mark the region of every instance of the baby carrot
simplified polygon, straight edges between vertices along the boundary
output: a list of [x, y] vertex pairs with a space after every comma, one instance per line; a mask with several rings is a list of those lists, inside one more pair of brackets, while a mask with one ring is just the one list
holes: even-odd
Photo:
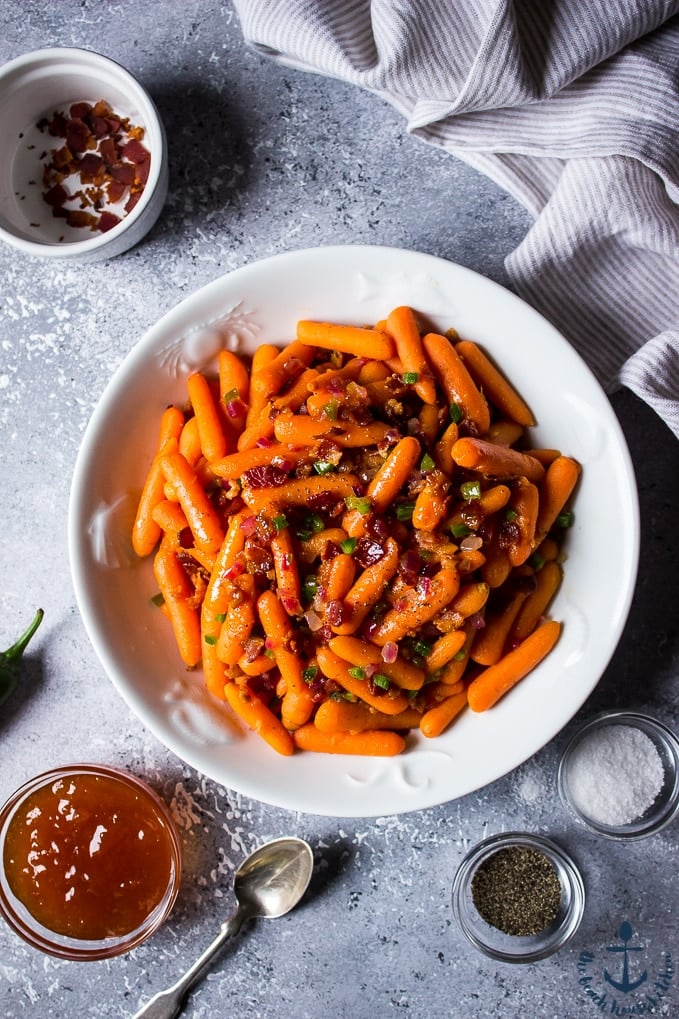
[[250, 426], [260, 415], [270, 395], [267, 385], [267, 381], [262, 374], [263, 368], [278, 356], [279, 350], [275, 345], [266, 343], [258, 346], [255, 351], [252, 358], [250, 374], [248, 410], [246, 417], [246, 426]]
[[456, 345], [456, 350], [467, 366], [471, 375], [487, 397], [502, 414], [521, 425], [527, 427], [535, 424], [535, 419], [529, 407], [485, 353], [475, 342], [461, 339]]
[[236, 447], [240, 452], [254, 448], [260, 443], [266, 442], [271, 439], [274, 433], [274, 422], [271, 414], [272, 406], [271, 401], [266, 401], [258, 413], [248, 417], [246, 426], [237, 438]]
[[547, 535], [574, 489], [580, 475], [580, 467], [577, 461], [565, 456], [560, 456], [549, 466], [539, 489], [540, 502], [535, 535], [535, 540], [538, 545]]
[[486, 401], [471, 377], [464, 363], [447, 337], [436, 333], [428, 333], [423, 338], [422, 343], [429, 362], [435, 374], [439, 378], [449, 404], [455, 404], [467, 419], [481, 435], [488, 431], [490, 423], [490, 412]]
[[152, 517], [164, 532], [172, 539], [173, 543], [177, 543], [181, 532], [189, 526], [182, 508], [178, 503], [167, 500], [163, 500], [155, 506], [152, 512]]
[[273, 433], [277, 441], [295, 446], [300, 445], [312, 446], [325, 438], [330, 438], [332, 442], [344, 448], [359, 448], [374, 445], [383, 440], [389, 430], [389, 426], [385, 422], [376, 421], [363, 425], [329, 419], [324, 420], [305, 415], [295, 415], [284, 411], [273, 420]]
[[225, 456], [227, 444], [220, 414], [208, 379], [201, 372], [194, 372], [187, 378], [187, 388], [190, 401], [196, 418], [202, 451], [208, 460], [219, 458]]
[[299, 410], [305, 403], [314, 380], [318, 378], [317, 369], [307, 368], [287, 387], [273, 400], [273, 407], [275, 411], [280, 412], [284, 410], [295, 412]]
[[502, 607], [486, 617], [486, 625], [478, 633], [470, 654], [472, 659], [478, 664], [489, 666], [495, 664], [502, 656], [509, 632], [526, 597], [526, 591], [518, 590], [513, 595]]
[[326, 677], [334, 680], [350, 693], [377, 710], [387, 714], [394, 715], [398, 714], [409, 706], [409, 700], [406, 694], [398, 687], [390, 686], [389, 690], [372, 693], [370, 687], [370, 681], [366, 678], [358, 678], [350, 673], [350, 664], [326, 647], [321, 646], [317, 652], [317, 659], [319, 667]]
[[448, 483], [444, 475], [440, 472], [433, 472], [417, 496], [411, 518], [413, 527], [419, 530], [430, 531], [436, 530], [446, 514], [448, 501], [447, 495]]
[[561, 566], [553, 559], [544, 563], [543, 567], [535, 574], [536, 587], [528, 595], [521, 608], [508, 637], [507, 646], [511, 647], [525, 639], [536, 627], [561, 584], [562, 572]]
[[291, 479], [281, 486], [268, 486], [256, 489], [243, 488], [242, 497], [246, 504], [255, 512], [265, 509], [278, 502], [290, 505], [309, 505], [317, 496], [328, 495], [342, 500], [355, 494], [355, 489], [362, 484], [357, 475], [348, 473], [311, 476], [307, 478]]
[[535, 546], [534, 540], [539, 509], [539, 499], [538, 488], [524, 478], [519, 478], [513, 490], [509, 505], [514, 514], [513, 522], [518, 531], [518, 536], [510, 542], [508, 550], [508, 558], [512, 566], [518, 566], [527, 561]]
[[441, 669], [461, 651], [466, 641], [466, 632], [462, 629], [452, 630], [438, 638], [435, 642], [426, 660], [427, 671], [431, 674]]
[[489, 441], [500, 446], [514, 446], [524, 434], [524, 427], [516, 422], [505, 419], [499, 419], [492, 422], [488, 431], [484, 437]]
[[196, 465], [203, 455], [198, 426], [198, 421], [196, 417], [192, 415], [185, 423], [182, 429], [179, 439], [179, 451], [193, 468]]
[[548, 620], [541, 625], [520, 644], [514, 649], [510, 651], [498, 662], [485, 669], [471, 681], [467, 691], [469, 706], [475, 713], [489, 709], [505, 694], [542, 661], [555, 645], [561, 632], [561, 623], [555, 620]]
[[297, 338], [307, 344], [332, 350], [337, 350], [351, 355], [371, 358], [377, 360], [384, 360], [395, 355], [395, 346], [390, 336], [380, 330], [305, 320], [297, 322]]
[[494, 478], [510, 478], [523, 476], [533, 483], [537, 483], [543, 478], [545, 471], [540, 462], [528, 454], [506, 447], [501, 447], [478, 438], [462, 437], [456, 442], [452, 450], [452, 455], [456, 464]]
[[317, 558], [322, 555], [329, 542], [338, 545], [348, 537], [347, 532], [342, 528], [337, 527], [335, 528], [326, 528], [321, 531], [312, 534], [300, 540], [298, 557], [300, 562], [309, 565]]
[[255, 589], [254, 578], [247, 574], [243, 574], [237, 581], [233, 596], [231, 598], [217, 639], [216, 654], [220, 661], [228, 665], [235, 665], [243, 654], [243, 644], [249, 638], [256, 620], [256, 615], [254, 601]]
[[309, 455], [308, 450], [302, 450], [281, 444], [275, 443], [268, 447], [255, 447], [228, 454], [222, 458], [211, 462], [209, 467], [217, 477], [234, 480], [242, 476], [246, 471], [256, 467], [272, 465], [278, 466], [283, 470], [292, 469]]
[[279, 599], [273, 590], [267, 589], [260, 594], [257, 603], [257, 610], [267, 641], [267, 648], [275, 652], [276, 649], [285, 645], [292, 635], [291, 621]]
[[332, 627], [334, 632], [341, 635], [352, 634], [356, 632], [372, 608], [380, 599], [387, 585], [397, 571], [399, 559], [399, 546], [390, 536], [384, 544], [385, 554], [381, 559], [367, 567], [358, 577], [343, 602], [349, 614], [348, 621]]
[[252, 379], [257, 388], [265, 389], [269, 396], [274, 396], [279, 393], [285, 384], [295, 379], [310, 364], [314, 354], [313, 347], [297, 340], [290, 343], [265, 365], [253, 368]]
[[414, 389], [425, 404], [434, 404], [436, 400], [436, 387], [424, 351], [419, 327], [413, 309], [407, 306], [399, 306], [391, 311], [387, 318], [386, 327], [395, 342], [396, 352], [402, 364], [402, 373], [415, 375]]
[[[243, 404], [248, 405], [250, 380], [248, 370], [242, 358], [229, 349], [223, 348], [218, 355], [218, 370], [220, 402], [226, 412], [226, 403], [236, 395]], [[241, 417], [229, 418], [227, 410], [227, 417], [234, 426], [238, 424], [242, 427]]]
[[301, 615], [301, 585], [292, 538], [289, 527], [285, 526], [274, 535], [271, 539], [270, 545], [273, 558], [278, 598], [289, 615]]
[[451, 609], [463, 617], [466, 618], [480, 611], [484, 606], [489, 596], [490, 590], [489, 585], [482, 581], [464, 583], [460, 588], [459, 592], [451, 603]]
[[411, 589], [403, 600], [405, 605], [392, 608], [383, 617], [371, 637], [372, 642], [382, 646], [389, 641], [397, 641], [432, 619], [449, 604], [458, 592], [460, 584], [458, 571], [452, 566], [440, 570], [431, 580], [426, 589]]
[[356, 572], [356, 563], [350, 554], [341, 553], [321, 563], [318, 574], [319, 580], [324, 590], [326, 603], [343, 600], [354, 583]]
[[387, 663], [383, 659], [380, 649], [368, 641], [348, 635], [339, 635], [329, 640], [328, 645], [333, 652], [352, 665], [363, 668], [367, 666], [378, 665], [380, 672], [385, 674], [403, 689], [412, 690], [418, 690], [423, 686], [425, 675], [423, 670], [399, 656], [392, 662]]
[[164, 499], [165, 478], [161, 468], [160, 458], [163, 453], [176, 450], [178, 441], [184, 424], [184, 414], [177, 408], [172, 406], [165, 409], [161, 417], [156, 453], [145, 478], [137, 509], [132, 531], [132, 543], [135, 553], [141, 557], [145, 557], [153, 551], [161, 536], [160, 526], [152, 519], [152, 512], [155, 505]]
[[224, 696], [233, 710], [250, 728], [256, 732], [275, 750], [282, 755], [289, 756], [294, 753], [295, 745], [290, 734], [276, 716], [266, 705], [250, 688], [247, 684], [230, 682], [225, 685]]
[[283, 647], [279, 647], [274, 650], [275, 660], [285, 687], [285, 691], [281, 703], [281, 720], [286, 728], [290, 730], [295, 729], [307, 722], [311, 716], [315, 705], [311, 691], [304, 679], [302, 666], [299, 656]]
[[373, 477], [368, 486], [366, 493], [367, 497], [371, 499], [374, 511], [379, 514], [385, 513], [407, 480], [409, 475], [420, 459], [422, 452], [419, 441], [413, 436], [407, 436], [400, 439]]
[[457, 423], [451, 422], [439, 438], [434, 447], [434, 458], [438, 468], [450, 477], [453, 473], [455, 466], [452, 456], [452, 449], [459, 436], [459, 431]]
[[405, 739], [394, 731], [366, 730], [359, 732], [339, 732], [331, 733], [323, 732], [310, 722], [296, 730], [293, 735], [294, 744], [300, 749], [313, 752], [370, 756], [394, 756], [405, 750]]
[[199, 548], [209, 552], [218, 550], [225, 534], [218, 515], [202, 486], [194, 470], [179, 452], [162, 455], [160, 463], [163, 474], [174, 490], [194, 536], [194, 541]]
[[163, 540], [154, 558], [154, 574], [170, 619], [178, 649], [183, 662], [190, 667], [197, 665], [201, 657], [201, 643], [199, 615], [191, 600], [194, 593], [193, 587], [186, 574], [177, 556], [175, 549], [170, 543]]
[[325, 700], [319, 707], [314, 718], [314, 725], [322, 732], [328, 733], [385, 729], [395, 730], [415, 728], [419, 726], [421, 712], [414, 708], [408, 708], [396, 715], [390, 715], [377, 711], [360, 701], [334, 700]]
[[467, 690], [463, 690], [448, 697], [440, 703], [424, 712], [420, 721], [420, 729], [423, 735], [428, 738], [434, 738], [440, 735], [462, 711], [467, 706]]

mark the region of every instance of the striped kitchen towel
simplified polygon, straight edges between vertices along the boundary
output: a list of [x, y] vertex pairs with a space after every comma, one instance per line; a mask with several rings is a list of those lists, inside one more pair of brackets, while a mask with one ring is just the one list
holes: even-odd
[[287, 65], [340, 78], [370, 91], [391, 103], [406, 118], [409, 131], [461, 158], [495, 180], [530, 210], [535, 224], [505, 263], [517, 292], [558, 327], [580, 352], [609, 393], [624, 384], [652, 406], [679, 438], [679, 0], [370, 0], [234, 0], [246, 41], [260, 52]]

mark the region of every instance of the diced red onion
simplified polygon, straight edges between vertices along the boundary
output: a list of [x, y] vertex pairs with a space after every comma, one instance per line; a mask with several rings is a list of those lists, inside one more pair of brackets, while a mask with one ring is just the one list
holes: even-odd
[[383, 647], [381, 652], [381, 656], [384, 662], [388, 664], [391, 664], [395, 662], [398, 656], [398, 647], [396, 643], [392, 641], [387, 641]]
[[310, 609], [303, 615], [309, 627], [312, 632], [316, 632], [322, 628], [323, 624], [320, 618], [314, 610]]
[[252, 516], [245, 517], [240, 524], [240, 528], [247, 534], [253, 533], [257, 525], [257, 521], [255, 515], [250, 515]]
[[460, 544], [460, 549], [466, 551], [472, 551], [480, 549], [483, 544], [483, 540], [480, 536], [471, 534], [464, 537]]
[[237, 559], [231, 566], [226, 569], [224, 574], [227, 579], [232, 580], [236, 579], [239, 576], [245, 571], [245, 566]]
[[475, 630], [479, 630], [484, 628], [486, 624], [483, 616], [479, 611], [468, 618], [471, 625]]
[[256, 446], [263, 448], [269, 448], [274, 444], [272, 440], [265, 436], [263, 436], [256, 440]]

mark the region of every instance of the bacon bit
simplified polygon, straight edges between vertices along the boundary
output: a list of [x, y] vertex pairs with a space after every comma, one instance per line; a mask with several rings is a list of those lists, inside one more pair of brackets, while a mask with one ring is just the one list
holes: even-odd
[[[65, 144], [41, 155], [43, 163], [43, 197], [52, 210], [53, 216], [65, 219], [70, 226], [103, 232], [111, 230], [136, 206], [148, 180], [151, 155], [141, 142], [145, 130], [115, 113], [105, 101], [101, 100], [93, 105], [86, 102], [74, 102], [67, 111], [58, 110], [49, 118], [41, 118], [37, 128], [53, 137], [63, 139]], [[123, 215], [103, 207], [106, 203], [118, 206], [124, 202]], [[76, 185], [72, 194], [68, 189], [69, 182]], [[93, 208], [98, 215], [84, 210]], [[80, 207], [72, 207], [75, 201]]]
[[120, 217], [109, 211], [103, 211], [100, 216], [98, 226], [100, 231], [103, 233], [107, 232], [114, 227], [121, 221]]
[[357, 564], [364, 569], [380, 561], [385, 556], [385, 550], [378, 542], [366, 537], [359, 538], [359, 540], [353, 554], [353, 557]]
[[244, 472], [243, 477], [245, 482], [250, 488], [255, 489], [272, 486], [273, 487], [283, 485], [287, 480], [287, 476], [286, 472], [272, 464], [252, 467]]

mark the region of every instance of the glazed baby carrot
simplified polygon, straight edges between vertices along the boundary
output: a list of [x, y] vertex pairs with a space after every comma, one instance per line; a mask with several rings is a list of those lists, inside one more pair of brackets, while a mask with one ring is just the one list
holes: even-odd
[[279, 350], [275, 345], [266, 343], [258, 346], [253, 354], [251, 366], [248, 400], [248, 408], [246, 416], [246, 426], [250, 427], [260, 415], [270, 395], [265, 378], [262, 373], [265, 366], [275, 359], [279, 355]]
[[491, 707], [545, 658], [557, 642], [561, 631], [561, 623], [555, 620], [550, 620], [545, 622], [513, 650], [508, 652], [500, 661], [483, 670], [469, 685], [467, 693], [469, 706], [475, 712], [485, 711]]
[[186, 666], [193, 667], [201, 660], [201, 644], [199, 614], [192, 602], [194, 591], [178, 559], [175, 548], [171, 543], [162, 542], [154, 558], [154, 574], [167, 609], [180, 655]]
[[405, 710], [410, 704], [407, 695], [399, 688], [390, 684], [387, 689], [377, 686], [365, 675], [359, 677], [354, 674], [351, 666], [327, 647], [320, 647], [317, 653], [318, 665], [326, 677], [334, 680], [350, 693], [377, 710], [390, 715], [396, 715]]
[[521, 425], [528, 427], [536, 423], [530, 408], [477, 344], [467, 340], [460, 340], [456, 345], [456, 349], [477, 384], [488, 398], [502, 414]]
[[179, 439], [179, 451], [185, 458], [189, 464], [193, 467], [197, 464], [203, 454], [198, 426], [198, 422], [196, 417], [192, 416], [185, 423], [182, 429]]
[[425, 404], [433, 404], [436, 399], [436, 389], [424, 351], [419, 327], [413, 309], [407, 306], [399, 306], [391, 311], [387, 318], [386, 329], [395, 342], [397, 356], [401, 360], [402, 374], [415, 377], [412, 380], [416, 391]]
[[423, 346], [429, 362], [435, 374], [439, 378], [449, 405], [458, 407], [465, 417], [481, 435], [488, 430], [490, 423], [490, 414], [487, 402], [476, 386], [466, 367], [447, 337], [434, 333], [428, 333], [422, 338]]
[[318, 576], [324, 591], [327, 604], [344, 599], [353, 585], [356, 574], [356, 563], [349, 553], [341, 553], [321, 563]]
[[170, 407], [163, 412], [161, 419], [156, 454], [147, 473], [138, 505], [132, 532], [132, 542], [135, 553], [141, 557], [150, 555], [160, 538], [160, 527], [152, 518], [152, 512], [155, 505], [164, 499], [164, 490], [165, 478], [161, 468], [160, 458], [163, 453], [176, 450], [178, 441], [184, 424], [184, 415], [178, 408]]
[[266, 447], [255, 447], [232, 453], [210, 463], [210, 469], [216, 477], [232, 480], [239, 478], [251, 469], [266, 466], [273, 466], [281, 469], [294, 467], [308, 456], [308, 451], [276, 443]]
[[292, 445], [314, 445], [327, 436], [337, 445], [347, 448], [358, 448], [373, 445], [383, 440], [389, 429], [385, 422], [373, 422], [368, 425], [350, 424], [328, 418], [323, 420], [303, 415], [296, 415], [285, 412], [276, 417], [273, 424], [273, 433], [278, 441]]
[[511, 448], [501, 447], [478, 438], [462, 437], [456, 442], [452, 450], [452, 455], [456, 464], [494, 478], [511, 478], [523, 476], [535, 484], [543, 478], [545, 471], [539, 461], [527, 454]]
[[298, 377], [301, 372], [311, 361], [314, 353], [312, 348], [306, 344], [298, 341], [293, 341], [264, 365], [253, 367], [252, 382], [258, 390], [264, 390], [270, 396], [278, 394], [286, 382]]
[[233, 401], [237, 398], [247, 407], [249, 396], [250, 377], [243, 359], [234, 352], [228, 349], [220, 349], [218, 356], [218, 371], [220, 402], [226, 413], [227, 420], [234, 428], [238, 426], [242, 427], [242, 419], [244, 412], [239, 408], [233, 408], [238, 413], [229, 413], [227, 404]]
[[373, 476], [366, 490], [366, 495], [371, 501], [375, 512], [380, 514], [385, 512], [392, 503], [406, 482], [410, 473], [415, 467], [422, 455], [422, 451], [419, 441], [413, 436], [406, 436], [401, 439], [391, 451], [386, 459]]
[[379, 670], [387, 676], [403, 689], [412, 690], [419, 690], [424, 683], [425, 675], [423, 670], [399, 656], [393, 661], [385, 661], [381, 650], [369, 641], [351, 636], [337, 636], [329, 640], [328, 645], [334, 653], [352, 665], [361, 668], [372, 666], [379, 666]]
[[187, 389], [196, 420], [202, 452], [209, 460], [216, 459], [224, 456], [227, 450], [227, 444], [221, 416], [208, 379], [201, 372], [194, 372], [187, 378]]
[[512, 566], [518, 566], [524, 563], [529, 557], [535, 546], [535, 536], [539, 507], [539, 494], [536, 486], [524, 478], [519, 478], [515, 484], [509, 504], [509, 508], [512, 515], [511, 521], [516, 529], [516, 536], [512, 535], [508, 549], [508, 558]]
[[466, 640], [466, 632], [462, 629], [456, 629], [444, 634], [434, 643], [426, 659], [428, 673], [434, 673], [440, 670], [462, 650]]
[[428, 738], [434, 738], [440, 735], [451, 723], [454, 719], [467, 705], [467, 691], [463, 690], [448, 697], [439, 704], [427, 710], [422, 716], [420, 722], [420, 729], [423, 735]]
[[384, 332], [380, 330], [305, 320], [300, 320], [297, 325], [297, 338], [306, 344], [331, 350], [341, 351], [350, 355], [366, 357], [377, 360], [384, 360], [395, 355], [395, 346], [393, 340]]
[[270, 544], [273, 560], [276, 579], [278, 597], [286, 612], [290, 615], [297, 615], [301, 613], [300, 603], [301, 589], [299, 573], [295, 557], [295, 551], [289, 528], [285, 522], [272, 538]]
[[254, 577], [246, 573], [235, 580], [235, 587], [229, 601], [225, 616], [220, 628], [215, 652], [218, 659], [229, 666], [238, 663], [243, 651], [243, 645], [252, 632], [256, 619], [256, 613], [254, 601], [255, 593]]
[[152, 512], [152, 517], [159, 526], [168, 536], [172, 538], [173, 542], [177, 543], [181, 532], [189, 526], [182, 508], [178, 503], [168, 500], [164, 500], [155, 506]]
[[404, 600], [405, 604], [397, 606], [386, 613], [370, 637], [375, 643], [382, 646], [389, 641], [398, 641], [410, 632], [415, 631], [426, 622], [433, 618], [452, 601], [459, 589], [460, 583], [458, 571], [452, 567], [440, 570], [427, 586], [410, 592]]
[[206, 551], [216, 551], [220, 546], [224, 536], [223, 528], [218, 515], [198, 479], [194, 470], [179, 452], [161, 455], [160, 466], [165, 478], [173, 488], [191, 529], [197, 546]]
[[494, 664], [500, 660], [510, 631], [522, 606], [527, 594], [525, 590], [518, 589], [513, 595], [499, 610], [489, 614], [486, 618], [486, 625], [478, 633], [470, 653], [472, 660], [479, 664], [488, 666]]
[[525, 639], [537, 626], [560, 585], [562, 577], [562, 568], [556, 561], [551, 560], [544, 563], [542, 567], [535, 575], [536, 587], [528, 595], [521, 608], [508, 636], [507, 645], [511, 647]]
[[289, 756], [294, 752], [295, 746], [292, 737], [277, 717], [255, 693], [245, 684], [230, 682], [225, 685], [224, 696], [235, 713], [252, 729], [256, 732], [275, 750], [282, 755]]
[[569, 499], [576, 486], [580, 472], [580, 465], [570, 457], [560, 456], [549, 466], [540, 487], [540, 505], [536, 527], [535, 539], [537, 544], [545, 538]]
[[405, 750], [405, 739], [395, 732], [375, 730], [367, 730], [359, 732], [338, 732], [332, 733], [322, 732], [312, 722], [296, 730], [293, 735], [295, 745], [300, 749], [315, 752], [368, 756], [394, 756]]
[[448, 503], [448, 482], [441, 472], [432, 472], [424, 486], [417, 495], [411, 519], [413, 527], [419, 530], [435, 531], [445, 517]]
[[402, 730], [418, 728], [422, 713], [414, 708], [408, 708], [396, 715], [389, 715], [378, 711], [359, 701], [352, 702], [345, 700], [326, 700], [319, 707], [314, 718], [314, 725], [322, 732], [329, 733], [387, 729]]
[[384, 547], [384, 554], [378, 561], [365, 568], [347, 594], [344, 603], [348, 617], [347, 621], [332, 627], [336, 634], [344, 635], [355, 633], [361, 625], [374, 605], [379, 601], [387, 585], [397, 571], [399, 557], [399, 547], [392, 538], [388, 538]]
[[256, 513], [274, 504], [284, 502], [289, 505], [309, 506], [317, 497], [330, 496], [342, 501], [353, 496], [357, 485], [360, 489], [360, 479], [355, 475], [348, 473], [344, 474], [331, 474], [292, 479], [277, 487], [268, 486], [255, 489], [245, 488], [242, 494], [243, 499]]

